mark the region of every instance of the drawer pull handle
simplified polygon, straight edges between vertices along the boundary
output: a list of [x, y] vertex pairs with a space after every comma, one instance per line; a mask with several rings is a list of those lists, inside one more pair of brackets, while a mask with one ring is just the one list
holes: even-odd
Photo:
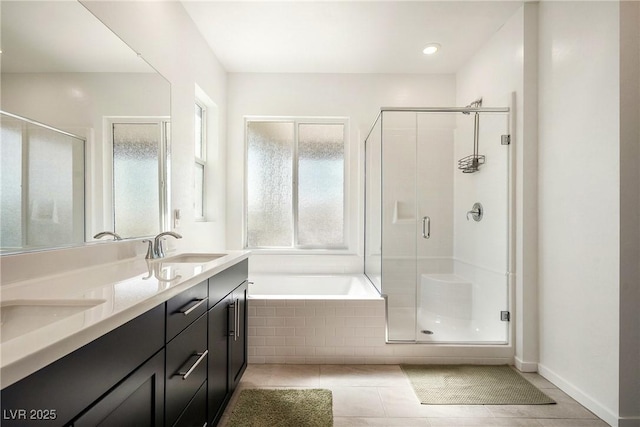
[[195, 310], [200, 306], [207, 301], [206, 297], [205, 299], [197, 300], [191, 302], [183, 307], [179, 312], [186, 316], [193, 312]]
[[199, 353], [195, 353], [194, 356], [199, 356], [195, 363], [185, 372], [183, 371], [178, 372], [178, 375], [182, 375], [182, 380], [186, 380], [196, 368], [206, 357], [208, 353], [208, 350], [203, 351], [205, 352]]

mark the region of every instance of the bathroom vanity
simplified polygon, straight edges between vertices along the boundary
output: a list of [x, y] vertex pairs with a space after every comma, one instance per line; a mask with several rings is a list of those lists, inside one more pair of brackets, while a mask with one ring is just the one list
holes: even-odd
[[[58, 316], [64, 317], [19, 334], [8, 329], [9, 335], [2, 343], [1, 423], [5, 426], [93, 426], [98, 425], [129, 426], [216, 426], [247, 365], [247, 291], [248, 251], [238, 251], [220, 255], [184, 254], [160, 260], [120, 262], [86, 271], [49, 278], [43, 282], [33, 280], [3, 288], [2, 307], [28, 307], [35, 314], [39, 303], [25, 295], [39, 295], [43, 317], [50, 315], [51, 301], [90, 301], [89, 307], [77, 313], [58, 312]], [[6, 318], [10, 322], [20, 321], [17, 310], [15, 318]]]

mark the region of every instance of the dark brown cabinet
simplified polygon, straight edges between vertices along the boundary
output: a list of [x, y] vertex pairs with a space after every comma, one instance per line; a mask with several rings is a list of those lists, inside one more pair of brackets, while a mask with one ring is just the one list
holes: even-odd
[[219, 421], [230, 398], [247, 366], [247, 292], [248, 262], [245, 260], [209, 279], [209, 294], [211, 307], [208, 314], [209, 334], [208, 401], [208, 409], [209, 425], [214, 426]]
[[[167, 301], [166, 334], [166, 366], [165, 425], [170, 426], [178, 425], [195, 416], [197, 401], [193, 402], [199, 390], [206, 389], [207, 367], [208, 356], [207, 331], [208, 279], [183, 292]], [[207, 421], [205, 413], [200, 427]], [[200, 406], [206, 405], [206, 399]]]
[[207, 376], [207, 318], [206, 313], [167, 344], [166, 349], [166, 398], [165, 409], [167, 426], [172, 426], [206, 380]]
[[202, 427], [207, 425], [207, 399], [206, 401], [207, 393], [207, 389], [206, 384], [203, 384], [178, 420], [174, 425], [174, 427]]
[[53, 426], [188, 426], [214, 426], [219, 420], [247, 364], [247, 281], [248, 263], [246, 259], [175, 296], [167, 301], [18, 382], [0, 391], [1, 423], [3, 427]]
[[[127, 412], [138, 412], [145, 415], [153, 414], [155, 425], [163, 425], [163, 415], [158, 419], [156, 410], [164, 411], [164, 351], [164, 329], [165, 305], [162, 304], [149, 311], [1, 391], [0, 402], [2, 409], [2, 426], [60, 426], [69, 425], [77, 418], [98, 405], [103, 408], [111, 402], [128, 405]], [[155, 387], [144, 396], [128, 392], [130, 383], [127, 378], [133, 378], [144, 365], [143, 377], [151, 381]], [[160, 375], [154, 372], [159, 368], [155, 362], [147, 366], [145, 362], [157, 353], [161, 355]]]
[[235, 321], [235, 325], [232, 329], [229, 336], [229, 361], [230, 367], [229, 377], [231, 393], [235, 389], [240, 380], [243, 373], [246, 368], [248, 347], [247, 334], [247, 301], [248, 283], [246, 280], [231, 293], [231, 305], [229, 322]]
[[73, 427], [93, 427], [97, 426], [130, 427], [149, 427], [162, 426], [164, 416], [163, 412], [164, 362], [164, 351], [161, 351], [140, 367], [92, 406], [86, 412], [73, 422]]
[[229, 330], [228, 325], [228, 315], [230, 300], [229, 298], [225, 298], [210, 309], [208, 315], [208, 322], [209, 326], [208, 333], [209, 354], [208, 375], [208, 410], [210, 425], [215, 425], [222, 415], [229, 396], [228, 365], [229, 356], [228, 347]]
[[182, 292], [169, 300], [166, 304], [166, 338], [167, 342], [174, 338], [178, 334], [202, 315], [206, 313], [208, 305], [208, 281], [206, 280], [199, 284]]

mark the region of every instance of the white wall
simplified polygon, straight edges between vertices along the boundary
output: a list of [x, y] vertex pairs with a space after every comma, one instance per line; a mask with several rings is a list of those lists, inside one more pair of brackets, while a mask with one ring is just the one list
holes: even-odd
[[531, 23], [535, 21], [537, 4], [527, 3], [512, 16], [505, 24], [457, 74], [457, 103], [466, 105], [479, 97], [483, 97], [483, 107], [511, 106], [512, 110], [510, 132], [512, 139], [511, 147], [515, 171], [514, 181], [515, 191], [511, 215], [515, 222], [510, 229], [515, 240], [515, 248], [511, 248], [511, 266], [512, 280], [510, 292], [516, 292], [510, 303], [515, 303], [513, 321], [515, 344], [515, 360], [517, 368], [527, 371], [536, 371], [538, 358], [537, 338], [537, 297], [535, 272], [537, 268], [537, 221], [536, 217], [537, 205], [536, 170], [537, 154], [536, 117], [530, 111], [537, 109], [535, 97], [530, 97], [531, 87], [536, 88], [535, 61], [537, 52], [532, 52], [531, 39], [537, 37], [537, 32], [531, 32]]
[[[226, 135], [226, 72], [208, 46], [179, 2], [150, 2], [82, 1], [84, 5], [146, 60], [171, 83], [172, 147], [171, 199], [172, 207], [182, 211], [181, 225], [175, 230], [183, 235], [183, 239], [176, 242], [169, 240], [170, 245], [195, 251], [225, 249], [225, 219]], [[214, 163], [215, 171], [210, 179], [207, 196], [213, 198], [213, 208], [209, 216], [210, 221], [196, 223], [193, 219], [193, 194], [194, 176], [192, 172], [194, 160], [194, 107], [196, 83], [217, 106], [219, 115], [218, 145], [209, 147], [209, 154]]]
[[[342, 272], [362, 272], [363, 214], [363, 142], [380, 108], [384, 106], [450, 106], [454, 104], [455, 82], [453, 75], [428, 75], [316, 74], [230, 74], [228, 83], [228, 121], [229, 141], [227, 162], [234, 165], [244, 165], [244, 115], [286, 116], [345, 116], [350, 118], [349, 150], [348, 154], [349, 172], [348, 180], [350, 189], [348, 206], [350, 251], [348, 255], [313, 257], [300, 256], [280, 258], [284, 262], [275, 262], [274, 255], [253, 254], [251, 267], [257, 270], [276, 268], [283, 271], [291, 269]], [[227, 213], [228, 225], [227, 246], [231, 249], [241, 248], [243, 244], [243, 191], [245, 171], [243, 167], [235, 167], [228, 170], [228, 198]]]
[[540, 299], [540, 372], [612, 425], [617, 425], [619, 386], [620, 254], [620, 135], [619, 4], [615, 2], [540, 2], [539, 9], [539, 275]]

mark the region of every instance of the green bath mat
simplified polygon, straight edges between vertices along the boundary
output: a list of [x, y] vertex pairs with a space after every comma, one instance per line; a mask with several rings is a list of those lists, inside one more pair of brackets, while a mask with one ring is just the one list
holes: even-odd
[[417, 396], [422, 404], [441, 405], [527, 405], [554, 404], [554, 401], [507, 365], [494, 366], [474, 365], [400, 365], [409, 379]]
[[332, 394], [330, 390], [322, 389], [247, 389], [241, 391], [230, 418], [229, 427], [329, 427], [333, 427]]

